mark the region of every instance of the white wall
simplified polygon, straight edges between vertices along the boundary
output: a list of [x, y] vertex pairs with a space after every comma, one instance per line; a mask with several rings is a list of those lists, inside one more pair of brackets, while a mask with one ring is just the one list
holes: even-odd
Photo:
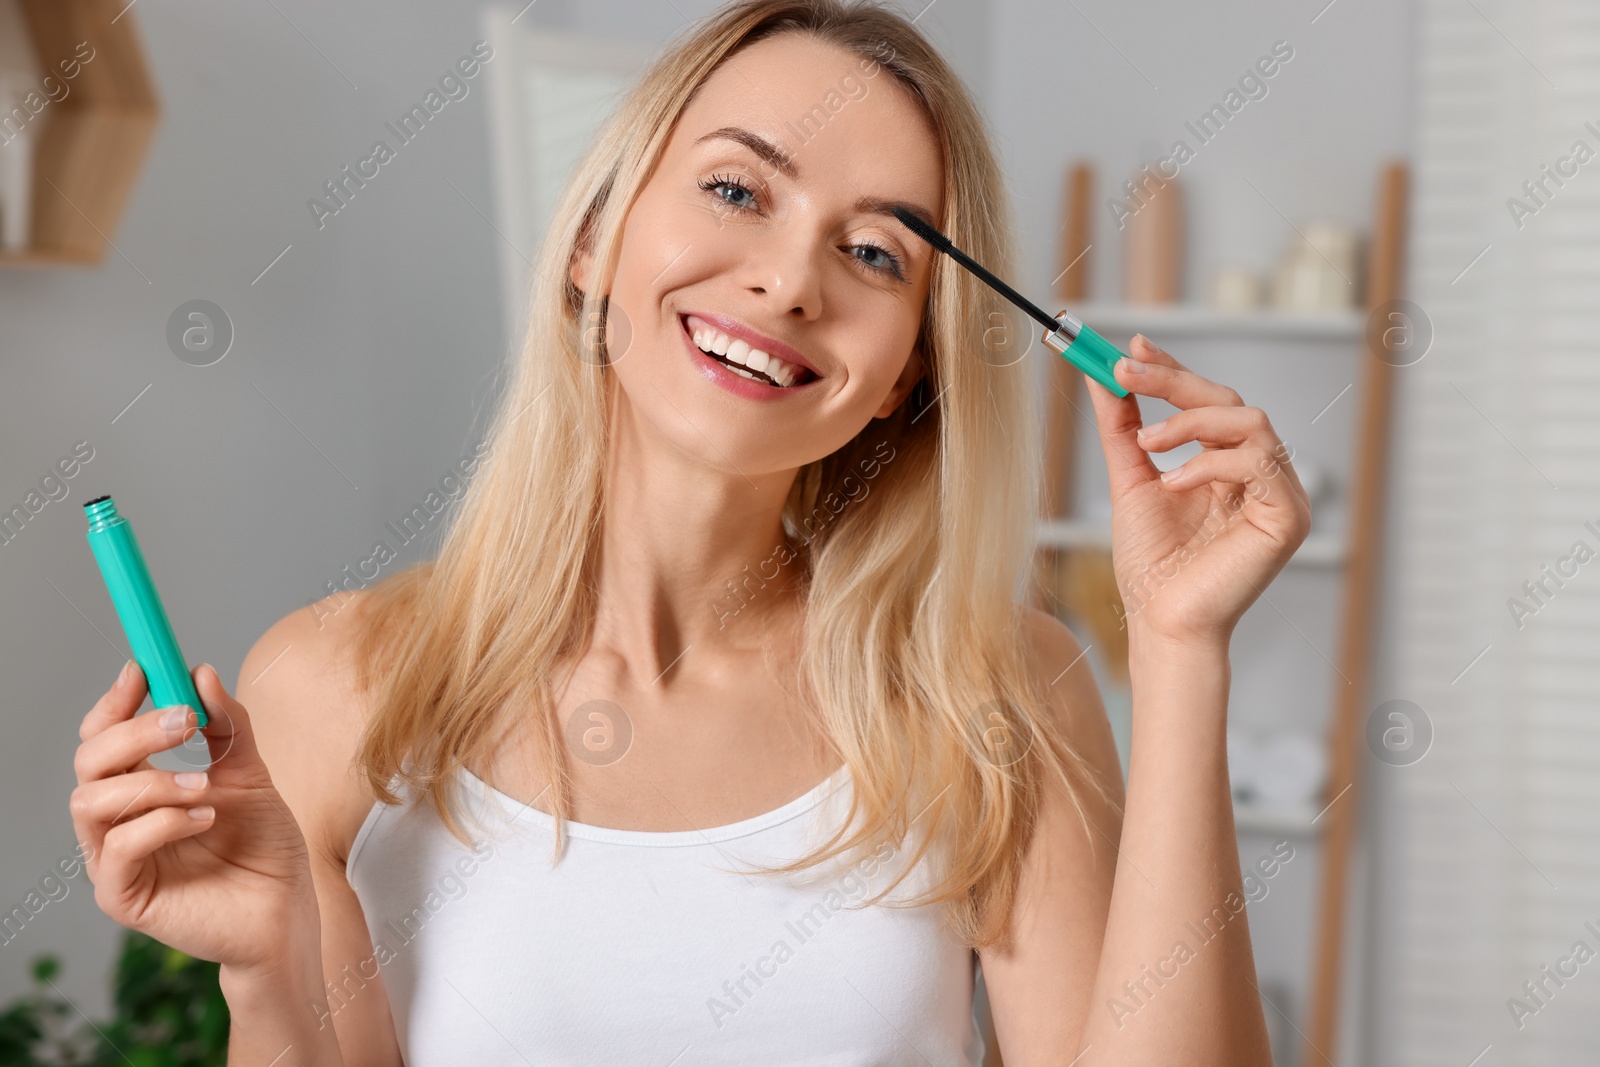
[[[995, 22], [991, 0], [885, 0], [917, 21], [917, 25], [941, 48], [957, 72], [975, 93], [987, 92], [993, 51], [989, 44]], [[688, 27], [688, 20], [698, 18], [719, 6], [714, 0], [674, 0], [658, 3], [647, 0], [540, 0], [541, 6], [558, 2], [573, 31], [598, 35], [616, 34], [630, 39], [654, 42], [668, 40]]]
[[[503, 353], [494, 233], [463, 197], [487, 212], [490, 199], [481, 77], [467, 97], [451, 103], [319, 232], [305, 203], [345, 164], [354, 164], [386, 130], [478, 37], [476, 3], [346, 3], [222, 5], [166, 0], [133, 8], [165, 112], [107, 261], [98, 270], [0, 271], [0, 502], [9, 509], [76, 440], [89, 440], [95, 454], [60, 501], [49, 504], [0, 554], [0, 673], [5, 678], [0, 741], [0, 906], [16, 905], [75, 841], [66, 808], [79, 720], [120, 669], [122, 638], [85, 540], [81, 502], [109, 491], [134, 523], [189, 661], [211, 661], [231, 688], [247, 649], [271, 622], [317, 597], [323, 583], [368, 554], [386, 522], [416, 505], [472, 441], [474, 412]], [[106, 975], [120, 929], [97, 910], [83, 875], [0, 950], [0, 1003], [25, 990], [28, 959], [47, 950], [64, 956], [62, 988], [96, 1019], [107, 1010]], [[172, 309], [193, 298], [211, 299], [230, 315], [237, 334], [229, 355], [209, 368], [183, 364], [168, 349], [164, 331]], [[251, 282], [288, 244], [293, 248], [257, 282]], [[401, 559], [421, 558], [414, 542]]]
[[[1061, 225], [1061, 186], [1068, 162], [1086, 156], [1098, 166], [1091, 298], [1120, 298], [1120, 247], [1105, 200], [1147, 158], [1165, 156], [1181, 136], [1197, 153], [1181, 170], [1189, 214], [1187, 278], [1197, 299], [1212, 267], [1227, 263], [1266, 269], [1275, 261], [1290, 233], [1280, 211], [1297, 225], [1314, 216], [1367, 226], [1379, 162], [1407, 153], [1410, 135], [1410, 5], [1373, 0], [1338, 0], [1312, 23], [1327, 0], [1287, 4], [1265, 0], [1121, 0], [998, 0], [994, 7], [989, 109], [1008, 169], [1030, 286], [1042, 290], [1057, 273], [1054, 237]], [[1183, 127], [1215, 103], [1279, 39], [1292, 46], [1295, 56], [1267, 81], [1268, 95], [1247, 104], [1215, 139], [1204, 146]]]

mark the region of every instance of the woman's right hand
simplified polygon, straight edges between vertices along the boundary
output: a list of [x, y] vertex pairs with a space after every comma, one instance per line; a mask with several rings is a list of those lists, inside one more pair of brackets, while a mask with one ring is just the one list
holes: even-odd
[[[214, 669], [203, 664], [191, 673], [209, 720], [203, 731], [212, 761], [208, 771], [173, 772], [154, 768], [147, 757], [181, 744], [196, 729], [194, 712], [182, 706], [136, 715], [147, 693], [143, 672], [132, 662], [84, 718], [74, 762], [78, 785], [71, 795], [70, 812], [99, 908], [116, 921], [196, 958], [218, 962], [239, 971], [272, 971], [286, 964], [300, 934], [316, 935], [318, 916], [306, 841], [259, 755], [247, 710], [227, 693]], [[170, 730], [162, 721], [171, 710], [184, 717]]]

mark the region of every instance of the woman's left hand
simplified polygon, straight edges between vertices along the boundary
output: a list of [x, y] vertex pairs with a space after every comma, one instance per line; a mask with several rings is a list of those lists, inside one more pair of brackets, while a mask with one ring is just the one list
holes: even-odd
[[[1226, 641], [1238, 620], [1304, 540], [1310, 529], [1310, 501], [1289, 461], [1289, 453], [1262, 409], [1245, 406], [1237, 391], [1197, 375], [1140, 334], [1113, 373], [1131, 395], [1120, 399], [1092, 379], [1088, 381], [1110, 477], [1113, 562], [1130, 629], [1178, 640]], [[1152, 463], [1150, 453], [1167, 451], [1193, 440], [1205, 450], [1164, 475]], [[1136, 394], [1163, 399], [1181, 410], [1161, 422], [1143, 428]]]

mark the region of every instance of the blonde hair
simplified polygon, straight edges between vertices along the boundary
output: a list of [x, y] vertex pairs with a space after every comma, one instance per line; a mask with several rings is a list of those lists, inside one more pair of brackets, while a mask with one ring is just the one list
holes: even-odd
[[[856, 848], [903, 841], [917, 822], [920, 840], [903, 873], [868, 902], [880, 902], [927, 853], [944, 876], [918, 898], [888, 906], [943, 904], [955, 934], [974, 947], [1006, 941], [1020, 867], [1050, 782], [1058, 782], [1083, 817], [1079, 785], [1109, 794], [1058, 727], [1028, 666], [1023, 591], [1034, 546], [1040, 435], [1026, 364], [994, 358], [996, 330], [1014, 329], [997, 298], [942, 255], [935, 264], [921, 336], [925, 377], [893, 416], [872, 422], [840, 450], [800, 469], [782, 515], [803, 604], [800, 700], [854, 776], [850, 817], [820, 849], [769, 873], [799, 871]], [[1002, 178], [976, 108], [955, 74], [907, 19], [883, 7], [830, 0], [742, 0], [715, 11], [656, 61], [620, 105], [568, 184], [538, 256], [525, 343], [511, 363], [487, 433], [489, 455], [452, 516], [437, 557], [382, 580], [364, 595], [355, 650], [361, 686], [371, 695], [371, 714], [355, 758], [376, 796], [394, 805], [394, 775], [425, 795], [452, 833], [468, 845], [446, 786], [459, 767], [489, 755], [510, 730], [531, 729], [557, 827], [556, 862], [572, 807], [563, 735], [553, 707], [554, 666], [581, 654], [592, 638], [608, 424], [604, 294], [615, 271], [623, 220], [698, 87], [727, 58], [756, 39], [803, 32], [878, 64], [921, 104], [940, 142], [944, 161], [944, 232], [983, 263], [1008, 274], [1013, 261]], [[589, 293], [573, 287], [568, 270], [580, 248], [592, 254]], [[997, 759], [996, 734], [1027, 741], [1025, 757]], [[1023, 352], [1026, 341], [998, 345], [1000, 352]]]

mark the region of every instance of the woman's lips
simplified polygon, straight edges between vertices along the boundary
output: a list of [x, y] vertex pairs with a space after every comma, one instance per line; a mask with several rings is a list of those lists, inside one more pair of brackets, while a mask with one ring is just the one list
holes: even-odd
[[[735, 372], [730, 365], [703, 351], [694, 343], [687, 315], [680, 315], [680, 329], [685, 349], [696, 369], [709, 380], [734, 394], [747, 399], [769, 401], [805, 391], [822, 378], [818, 377], [786, 387], [775, 385], [749, 378]], [[713, 321], [697, 315], [705, 321]]]
[[[758, 350], [795, 370], [799, 376], [798, 385], [811, 378], [822, 378], [821, 372], [798, 351], [781, 341], [763, 334], [736, 319], [710, 312], [686, 311], [681, 316], [691, 337], [702, 331], [724, 334], [733, 342], [743, 341], [751, 350]], [[732, 362], [745, 362], [739, 358], [734, 358]]]

